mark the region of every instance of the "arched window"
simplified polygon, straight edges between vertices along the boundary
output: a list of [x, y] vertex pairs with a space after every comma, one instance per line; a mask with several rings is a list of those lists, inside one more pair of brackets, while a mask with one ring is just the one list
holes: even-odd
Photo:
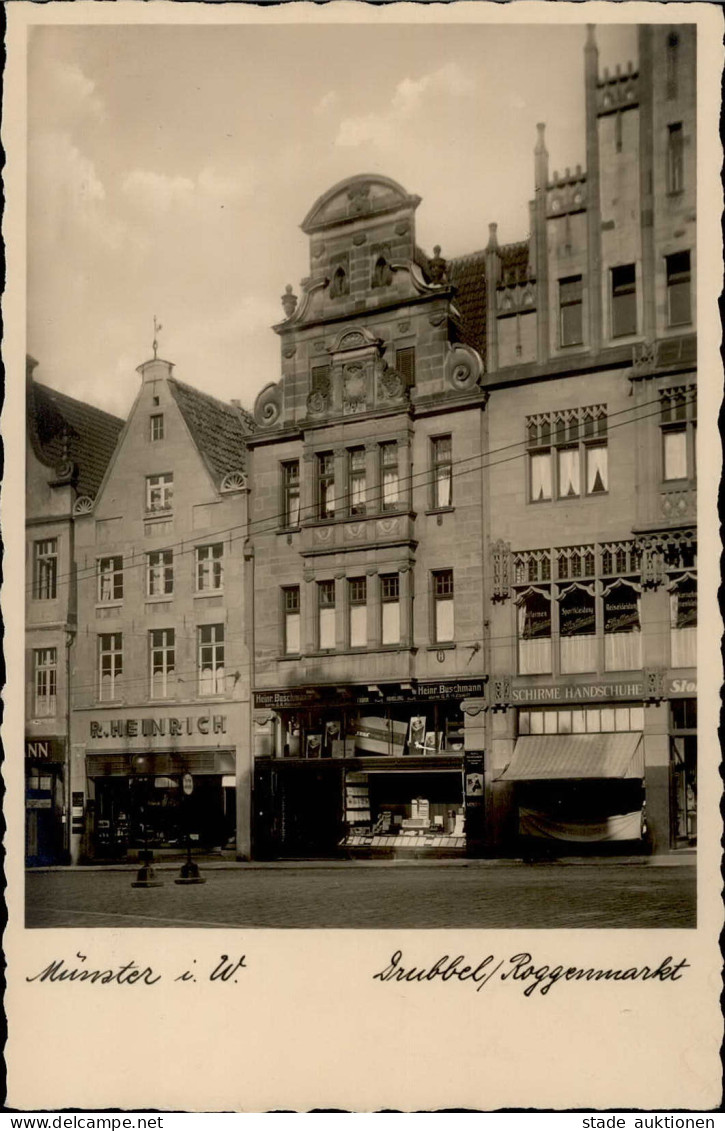
[[549, 591], [531, 587], [517, 597], [519, 674], [531, 674], [550, 673], [552, 669], [551, 660], [551, 600]]
[[346, 272], [342, 266], [338, 266], [334, 273], [330, 287], [330, 295], [332, 298], [349, 294], [349, 284]]
[[603, 595], [603, 612], [605, 647], [605, 671], [626, 671], [641, 668], [641, 646], [640, 587], [633, 582], [618, 579], [606, 588]]
[[390, 265], [383, 255], [378, 257], [373, 269], [372, 280], [372, 287], [387, 287], [392, 281], [392, 271]]
[[593, 585], [574, 584], [560, 592], [559, 601], [560, 658], [562, 673], [588, 672], [597, 671], [595, 598]]

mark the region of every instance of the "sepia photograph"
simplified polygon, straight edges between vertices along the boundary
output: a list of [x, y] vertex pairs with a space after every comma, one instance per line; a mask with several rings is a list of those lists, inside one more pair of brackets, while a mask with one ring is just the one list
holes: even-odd
[[[525, 964], [545, 936], [604, 947], [612, 930], [640, 956], [571, 960], [585, 984], [554, 990], [570, 1000], [596, 976], [678, 982], [704, 919], [698, 832], [717, 821], [717, 734], [698, 720], [698, 605], [712, 620], [717, 549], [710, 540], [707, 592], [698, 573], [698, 474], [713, 501], [720, 471], [715, 422], [723, 377], [711, 334], [705, 377], [706, 445], [697, 443], [699, 309], [716, 318], [718, 282], [702, 284], [702, 26], [679, 5], [565, 5], [561, 22], [523, 3], [494, 18], [478, 4], [408, 15], [410, 6], [322, 5], [304, 18], [249, 5], [122, 4], [118, 22], [93, 6], [48, 4], [26, 27], [25, 341], [24, 455], [24, 602], [5, 585], [4, 605], [23, 605], [24, 677], [14, 671], [14, 697], [23, 704], [24, 791], [11, 802], [23, 818], [19, 929], [43, 958], [21, 975], [40, 996], [65, 979], [103, 979], [93, 940], [108, 940], [139, 962], [161, 936], [186, 947], [201, 933], [223, 959], [211, 981], [231, 981], [233, 952], [278, 931], [310, 940], [352, 932], [378, 939], [367, 985], [437, 978], [457, 953], [445, 932], [469, 932], [469, 947], [511, 950], [511, 982], [539, 976]], [[716, 199], [707, 236], [719, 248]], [[698, 776], [712, 787], [698, 815]]]

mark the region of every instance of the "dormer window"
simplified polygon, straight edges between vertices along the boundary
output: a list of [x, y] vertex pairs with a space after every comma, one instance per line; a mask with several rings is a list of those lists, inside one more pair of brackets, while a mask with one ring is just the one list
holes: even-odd
[[390, 285], [392, 281], [392, 270], [385, 256], [379, 255], [375, 263], [373, 269], [371, 284], [373, 288], [386, 287]]
[[330, 286], [330, 297], [334, 298], [349, 294], [349, 284], [347, 274], [344, 268], [340, 265], [335, 269]]

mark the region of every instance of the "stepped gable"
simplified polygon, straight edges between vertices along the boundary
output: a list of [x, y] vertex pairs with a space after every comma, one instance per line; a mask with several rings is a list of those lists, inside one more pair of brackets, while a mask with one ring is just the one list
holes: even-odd
[[246, 439], [256, 428], [253, 418], [245, 409], [229, 404], [173, 378], [168, 378], [168, 385], [199, 451], [204, 458], [217, 486], [227, 473], [246, 470]]
[[501, 261], [501, 284], [508, 285], [526, 283], [532, 276], [530, 269], [529, 256], [530, 252], [528, 239], [520, 242], [501, 246], [498, 250], [498, 254]]
[[463, 343], [476, 349], [485, 361], [486, 353], [486, 253], [484, 249], [469, 255], [450, 260], [447, 267], [449, 280], [456, 288], [455, 303], [461, 314], [460, 338]]
[[49, 467], [60, 468], [69, 461], [76, 466], [75, 486], [79, 496], [95, 498], [125, 422], [121, 419], [96, 407], [70, 397], [32, 379], [27, 382], [26, 403], [28, 432], [33, 450], [42, 463]]

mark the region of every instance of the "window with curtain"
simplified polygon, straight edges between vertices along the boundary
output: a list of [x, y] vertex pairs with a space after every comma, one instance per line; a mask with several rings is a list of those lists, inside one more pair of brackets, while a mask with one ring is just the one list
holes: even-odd
[[364, 514], [366, 509], [366, 492], [367, 488], [366, 465], [366, 455], [364, 446], [348, 449], [348, 491], [349, 513], [353, 515]]
[[382, 493], [382, 510], [395, 509], [399, 501], [399, 479], [398, 456], [398, 445], [396, 441], [381, 443], [379, 448], [380, 454]]
[[558, 469], [558, 494], [560, 498], [577, 497], [580, 493], [580, 453], [578, 447], [567, 447], [557, 449]]
[[299, 460], [291, 460], [282, 463], [282, 522], [285, 527], [298, 527], [300, 522], [300, 485]]
[[606, 443], [587, 444], [585, 447], [587, 495], [607, 493], [608, 488], [608, 448]]
[[199, 695], [216, 695], [221, 694], [225, 691], [224, 670], [225, 659], [224, 624], [203, 625], [198, 628], [198, 661]]
[[519, 674], [535, 674], [550, 673], [552, 669], [551, 642], [551, 592], [532, 588], [518, 596], [518, 646]]
[[560, 643], [560, 665], [562, 673], [593, 672], [597, 670], [597, 652], [595, 598], [593, 585], [572, 585], [560, 592], [558, 604]]
[[545, 452], [531, 453], [529, 457], [530, 483], [530, 498], [532, 502], [544, 501], [552, 499], [552, 463], [551, 450]]
[[99, 700], [104, 701], [112, 701], [120, 696], [123, 671], [122, 633], [99, 634], [98, 641], [99, 683]]
[[175, 629], [156, 629], [149, 632], [150, 655], [150, 698], [166, 698], [172, 694], [175, 671]]
[[367, 646], [367, 577], [359, 577], [348, 579], [348, 615], [349, 619], [348, 628], [349, 644], [351, 648]]
[[452, 437], [449, 435], [432, 438], [433, 451], [433, 504], [434, 508], [448, 507], [452, 505]]
[[34, 665], [34, 701], [33, 712], [36, 717], [50, 717], [56, 715], [57, 689], [57, 652], [56, 648], [35, 649], [33, 653]]
[[399, 574], [380, 575], [382, 615], [382, 645], [396, 644], [400, 642], [400, 607]]
[[33, 598], [39, 600], [48, 600], [55, 599], [57, 595], [58, 565], [58, 538], [53, 538], [37, 540], [33, 545]]
[[433, 628], [435, 643], [441, 643], [454, 641], [454, 589], [453, 570], [442, 570], [432, 572], [432, 585], [434, 605], [434, 621]]
[[317, 583], [318, 601], [318, 646], [320, 650], [330, 650], [335, 648], [336, 639], [335, 618], [335, 580], [326, 580]]
[[335, 504], [334, 493], [335, 489], [334, 456], [332, 452], [317, 453], [317, 502], [318, 518], [324, 519], [333, 516], [335, 512]]
[[97, 567], [98, 575], [98, 603], [105, 603], [123, 600], [123, 561], [122, 556], [113, 556], [98, 559]]
[[672, 667], [695, 667], [697, 662], [697, 581], [692, 575], [686, 574], [672, 583], [670, 590], [671, 614], [671, 631], [670, 635]]
[[603, 595], [603, 623], [605, 646], [605, 671], [626, 671], [641, 668], [641, 641], [640, 596], [639, 586], [632, 582], [621, 580], [617, 580], [606, 588]]
[[282, 588], [282, 595], [284, 626], [284, 635], [283, 646], [285, 654], [299, 654], [301, 650], [301, 627], [300, 586], [290, 586]]

